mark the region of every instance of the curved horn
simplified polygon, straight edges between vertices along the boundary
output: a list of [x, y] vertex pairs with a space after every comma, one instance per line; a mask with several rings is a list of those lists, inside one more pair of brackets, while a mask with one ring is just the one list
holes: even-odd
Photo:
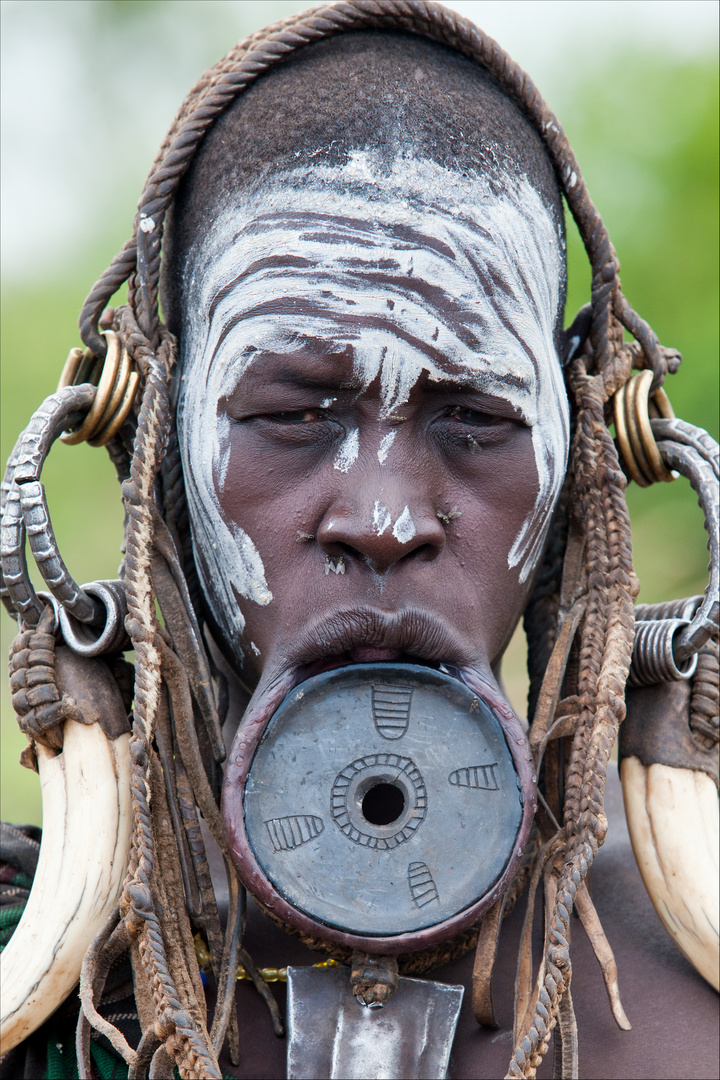
[[626, 813], [633, 850], [645, 885], [661, 921], [680, 949], [703, 977], [718, 991], [719, 987], [718, 969], [720, 956], [718, 930], [720, 901], [718, 875], [718, 850], [720, 815], [717, 789], [711, 776], [701, 771], [656, 763], [646, 766], [635, 756], [623, 758], [620, 768]]
[[110, 740], [97, 722], [87, 726], [68, 719], [64, 725], [64, 742], [61, 754], [37, 744], [36, 748], [43, 800], [43, 833], [38, 865], [31, 894], [20, 922], [1, 957], [2, 980], [0, 1002], [0, 1053], [5, 1054], [40, 1026], [66, 998], [79, 979], [83, 956], [119, 900], [127, 867], [132, 823], [130, 780], [129, 733]]

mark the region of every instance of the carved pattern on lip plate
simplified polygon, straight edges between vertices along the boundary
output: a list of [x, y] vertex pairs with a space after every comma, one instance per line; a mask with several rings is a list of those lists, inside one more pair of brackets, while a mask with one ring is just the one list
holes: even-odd
[[437, 888], [429, 868], [426, 863], [419, 861], [409, 863], [408, 870], [408, 882], [412, 899], [418, 908], [422, 908], [435, 901], [440, 900]]
[[[425, 785], [419, 770], [410, 758], [390, 753], [368, 754], [351, 762], [337, 775], [331, 791], [331, 813], [336, 824], [342, 833], [355, 844], [378, 850], [391, 850], [411, 839], [417, 829], [424, 820], [427, 812], [427, 797]], [[392, 783], [401, 789], [409, 805], [398, 818], [393, 832], [393, 825], [375, 827], [369, 822], [365, 822], [356, 808], [352, 804], [351, 786], [354, 792], [364, 780], [371, 781], [376, 778], [378, 783]]]
[[376, 729], [383, 738], [390, 740], [402, 738], [407, 731], [410, 715], [411, 702], [413, 690], [405, 687], [389, 685], [372, 685], [372, 712]]
[[499, 763], [495, 762], [485, 765], [477, 765], [459, 769], [452, 772], [448, 778], [449, 783], [454, 786], [485, 790], [499, 790], [499, 786], [495, 771]]
[[324, 824], [322, 818], [312, 815], [298, 814], [267, 820], [264, 823], [268, 831], [273, 848], [275, 852], [294, 850], [320, 835], [324, 829]]

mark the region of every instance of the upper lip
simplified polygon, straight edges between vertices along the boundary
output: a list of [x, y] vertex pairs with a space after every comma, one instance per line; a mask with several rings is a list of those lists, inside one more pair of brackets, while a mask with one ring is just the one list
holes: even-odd
[[305, 625], [296, 636], [286, 654], [287, 662], [296, 669], [320, 660], [339, 656], [361, 647], [401, 651], [410, 659], [428, 663], [445, 663], [462, 668], [471, 663], [471, 655], [465, 642], [447, 625], [446, 620], [422, 610], [411, 607], [392, 613], [366, 606], [336, 611]]

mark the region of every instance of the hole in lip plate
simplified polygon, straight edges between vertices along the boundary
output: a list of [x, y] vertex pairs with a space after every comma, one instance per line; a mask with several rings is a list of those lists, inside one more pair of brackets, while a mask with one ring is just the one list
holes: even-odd
[[364, 817], [371, 825], [382, 826], [391, 824], [400, 818], [405, 808], [406, 803], [405, 796], [401, 788], [394, 784], [380, 781], [369, 788], [362, 799], [361, 810]]

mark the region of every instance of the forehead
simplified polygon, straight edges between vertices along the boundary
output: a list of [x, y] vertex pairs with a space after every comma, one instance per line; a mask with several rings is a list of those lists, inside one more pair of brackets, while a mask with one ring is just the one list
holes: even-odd
[[487, 179], [462, 177], [430, 161], [397, 159], [390, 170], [358, 151], [344, 166], [283, 174], [262, 190], [220, 212], [196, 246], [185, 287], [185, 311], [189, 313], [183, 361], [192, 362], [196, 377], [207, 378], [217, 393], [227, 393], [257, 356], [302, 352], [309, 342], [324, 342], [335, 352], [352, 354], [356, 377], [366, 386], [380, 375], [387, 410], [402, 401], [423, 372], [435, 379], [453, 378], [472, 383], [483, 391], [511, 397], [533, 395], [539, 369], [554, 359], [554, 339], [564, 271], [563, 235], [536, 191], [524, 180], [509, 179], [505, 190]]

